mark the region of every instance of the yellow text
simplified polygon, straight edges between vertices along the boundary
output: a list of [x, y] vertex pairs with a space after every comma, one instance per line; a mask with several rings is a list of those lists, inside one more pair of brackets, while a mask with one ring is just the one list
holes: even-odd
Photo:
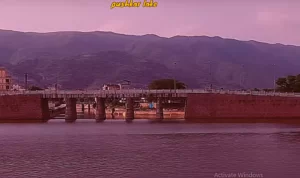
[[158, 3], [153, 1], [154, 0], [150, 0], [149, 2], [146, 0], [144, 0], [143, 7], [157, 7]]
[[[111, 9], [118, 7], [120, 8], [129, 7], [140, 7], [142, 3], [143, 2], [134, 2], [134, 0], [124, 0], [126, 1], [121, 2], [123, 1], [117, 2], [112, 2], [111, 5]], [[153, 0], [144, 0], [143, 3], [142, 7], [156, 7], [158, 6], [158, 2], [156, 2]]]
[[116, 7], [122, 8], [127, 7], [140, 7], [141, 3], [142, 2], [135, 2], [132, 0], [127, 0], [124, 2], [112, 2], [111, 6], [111, 10], [112, 9]]

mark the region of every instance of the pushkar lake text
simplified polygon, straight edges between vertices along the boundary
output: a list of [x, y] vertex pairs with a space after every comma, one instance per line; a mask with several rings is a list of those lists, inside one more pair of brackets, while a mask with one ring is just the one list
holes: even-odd
[[113, 2], [111, 4], [111, 9], [118, 7], [120, 8], [129, 7], [140, 7], [142, 3], [142, 7], [156, 7], [158, 6], [158, 2], [156, 2], [152, 0], [146, 1], [148, 0], [144, 0], [143, 3], [140, 1], [136, 1], [136, 2], [133, 0], [125, 0], [127, 1]]

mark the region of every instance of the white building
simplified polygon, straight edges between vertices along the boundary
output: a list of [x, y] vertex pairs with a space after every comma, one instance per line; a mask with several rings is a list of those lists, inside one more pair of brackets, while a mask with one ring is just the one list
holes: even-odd
[[19, 85], [15, 84], [13, 85], [12, 86], [11, 90], [18, 91], [22, 91], [26, 90]]
[[107, 84], [103, 85], [102, 90], [114, 90], [129, 89], [130, 87], [130, 82], [128, 81], [123, 81], [117, 84]]
[[120, 84], [106, 84], [104, 85], [103, 85], [102, 89], [105, 90], [120, 90], [122, 88]]

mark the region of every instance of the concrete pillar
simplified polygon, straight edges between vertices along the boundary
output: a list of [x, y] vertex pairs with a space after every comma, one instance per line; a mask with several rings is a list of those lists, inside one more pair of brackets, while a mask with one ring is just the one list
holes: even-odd
[[65, 121], [68, 122], [75, 122], [75, 121], [77, 118], [76, 103], [77, 102], [76, 98], [66, 98], [66, 110]]
[[41, 101], [42, 116], [42, 120], [43, 122], [47, 122], [50, 118], [50, 114], [48, 100], [47, 98], [42, 98]]
[[126, 121], [132, 121], [134, 118], [134, 99], [132, 98], [126, 98], [126, 112], [125, 117]]
[[96, 98], [96, 117], [95, 117], [97, 122], [101, 122], [105, 120], [106, 120], [105, 104], [105, 99], [103, 98]]
[[184, 109], [184, 119], [186, 119], [186, 115], [187, 107], [187, 102], [188, 98], [185, 98], [184, 100], [185, 104]]
[[90, 113], [90, 100], [88, 100], [88, 113]]
[[111, 116], [113, 120], [115, 117], [114, 115], [115, 109], [116, 108], [112, 107]]
[[84, 104], [83, 102], [82, 104], [82, 109], [81, 107], [82, 111], [83, 113], [84, 111], [84, 107], [85, 109]]
[[163, 112], [162, 99], [160, 98], [157, 99], [156, 108], [156, 119], [161, 120], [163, 120], [163, 114], [164, 116]]

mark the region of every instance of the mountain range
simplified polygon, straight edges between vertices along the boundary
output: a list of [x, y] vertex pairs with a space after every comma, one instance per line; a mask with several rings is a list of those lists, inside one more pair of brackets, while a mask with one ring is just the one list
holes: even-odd
[[174, 78], [184, 83], [190, 88], [206, 88], [212, 83], [214, 88], [236, 89], [255, 88], [272, 88], [274, 84], [274, 78], [300, 73], [300, 47], [296, 46], [279, 44], [270, 44], [253, 41], [240, 41], [232, 39], [226, 39], [219, 37], [195, 36], [176, 36], [169, 38], [160, 37], [152, 34], [140, 36], [119, 34], [111, 32], [56, 32], [46, 33], [20, 32], [5, 30], [0, 30], [0, 66], [7, 68], [15, 83], [24, 85], [24, 74], [28, 73], [29, 84], [43, 87], [53, 85], [57, 83], [64, 89], [99, 89], [106, 83], [118, 83], [124, 80], [129, 80], [134, 88], [145, 88], [153, 79]]

